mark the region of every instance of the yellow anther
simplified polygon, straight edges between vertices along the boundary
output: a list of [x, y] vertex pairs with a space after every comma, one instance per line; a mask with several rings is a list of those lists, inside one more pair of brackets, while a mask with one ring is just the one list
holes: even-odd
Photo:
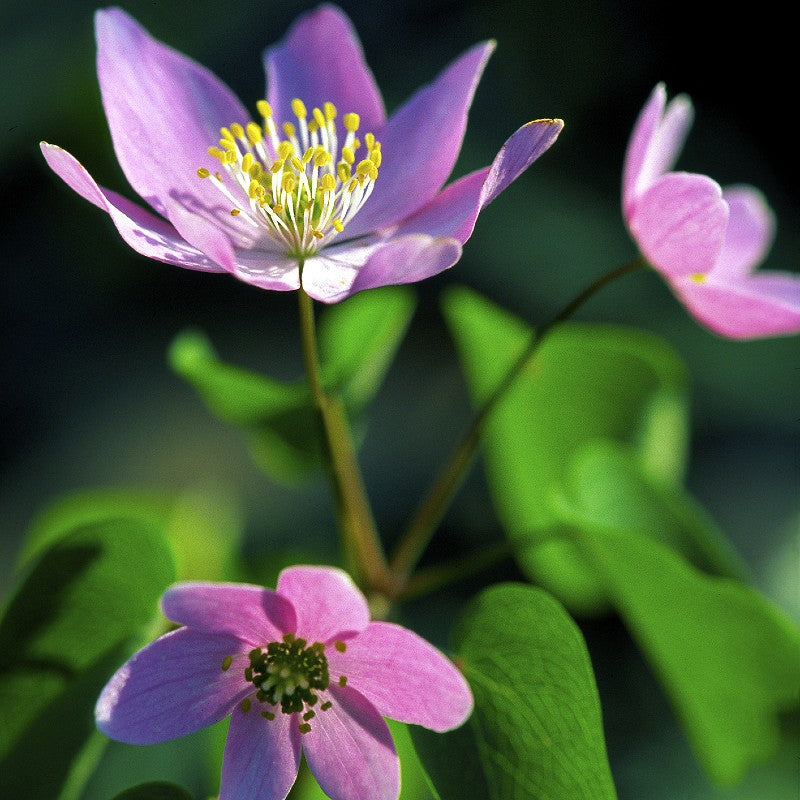
[[315, 148], [309, 147], [305, 152], [303, 156], [302, 160], [304, 164], [308, 164], [314, 156]]
[[256, 199], [259, 193], [259, 189], [263, 191], [263, 188], [257, 180], [253, 179], [250, 183], [248, 189], [248, 194], [251, 199]]
[[365, 140], [365, 144], [368, 150], [372, 150], [375, 144], [375, 136], [371, 132], [366, 134], [364, 138]]
[[263, 172], [263, 168], [260, 162], [256, 161], [255, 160], [249, 170], [250, 178], [258, 178]]
[[276, 174], [282, 170], [284, 165], [284, 159], [278, 159], [271, 165], [271, 170], [272, 174]]
[[700, 284], [705, 283], [707, 279], [707, 275], [704, 273], [694, 273], [689, 276], [692, 281]]
[[225, 156], [225, 152], [216, 147], [212, 146], [213, 147], [209, 147], [207, 151], [209, 155], [222, 161], [223, 161]]
[[341, 233], [344, 229], [344, 225], [340, 219], [336, 218], [331, 223], [333, 227], [337, 232]]
[[240, 139], [244, 138], [244, 130], [241, 124], [235, 122], [230, 125], [230, 131], [235, 138]]
[[324, 150], [318, 150], [315, 154], [313, 159], [313, 163], [315, 167], [322, 167], [329, 163], [332, 159], [330, 154]]
[[357, 175], [367, 175], [374, 167], [373, 162], [368, 159], [364, 159], [360, 161], [356, 168]]
[[313, 229], [312, 228], [311, 232], [314, 237], [318, 239], [320, 239], [324, 238], [324, 236], [319, 230]]
[[211, 174], [209, 170], [207, 168], [201, 167], [197, 169], [197, 175], [201, 178], [209, 178]]
[[246, 127], [247, 137], [251, 145], [255, 145], [263, 140], [263, 132], [261, 127], [257, 124], [253, 122], [249, 122]]
[[335, 119], [337, 115], [337, 110], [335, 105], [331, 102], [325, 102], [323, 105], [323, 109], [325, 116], [328, 121], [331, 121]]
[[291, 105], [293, 113], [299, 118], [304, 118], [307, 116], [307, 112], [305, 104], [298, 98], [292, 99]]
[[231, 139], [223, 138], [219, 140], [220, 147], [229, 152], [236, 152], [237, 148], [235, 142]]
[[243, 157], [241, 163], [241, 168], [243, 172], [248, 172], [253, 165], [254, 161], [252, 154], [248, 152]]
[[381, 149], [381, 142], [376, 140], [373, 145], [372, 151], [376, 151], [374, 150], [380, 151]]
[[278, 215], [282, 214], [284, 212], [284, 208], [283, 206], [279, 204], [275, 204], [272, 208], [273, 212]]
[[321, 188], [326, 191], [333, 191], [336, 187], [336, 179], [331, 173], [327, 173], [321, 177], [320, 184]]
[[348, 185], [347, 190], [351, 193], [354, 191], [359, 182], [356, 178], [353, 178]]
[[241, 212], [239, 209], [235, 208], [230, 211], [230, 215], [233, 217], [238, 216]]
[[374, 163], [375, 167], [380, 167], [382, 159], [382, 155], [380, 149], [373, 149], [370, 153], [369, 158], [372, 163]]
[[256, 106], [259, 113], [263, 118], [268, 119], [272, 117], [272, 109], [270, 105], [267, 101], [262, 99], [262, 100], [257, 101]]
[[222, 177], [220, 173], [218, 171], [214, 173], [215, 178], [219, 181], [222, 181]]
[[278, 156], [284, 160], [290, 157], [294, 152], [294, 148], [291, 142], [287, 141], [283, 141], [279, 143], [277, 150]]
[[300, 172], [304, 172], [304, 165], [302, 161], [295, 156], [292, 156], [290, 160], [293, 167]]
[[317, 122], [315, 120], [311, 120], [308, 124], [308, 129], [310, 133], [314, 133], [319, 130], [319, 126]]
[[222, 138], [232, 141], [235, 139], [231, 131], [226, 127], [221, 127], [220, 130], [220, 134]]
[[325, 127], [326, 121], [325, 117], [322, 111], [317, 107], [313, 107], [312, 114], [317, 124], [321, 127]]
[[293, 192], [296, 186], [296, 179], [294, 174], [288, 172], [283, 175], [282, 182], [282, 186], [283, 190], [289, 194]]
[[373, 181], [377, 180], [378, 175], [378, 171], [377, 167], [373, 166], [373, 168], [368, 173], [371, 180]]
[[283, 131], [288, 138], [292, 138], [296, 136], [296, 128], [292, 123], [287, 121], [283, 123], [282, 127]]
[[356, 132], [360, 124], [360, 116], [356, 113], [346, 113], [343, 117], [343, 122], [346, 129], [351, 132]]
[[351, 146], [353, 151], [354, 152], [356, 152], [361, 146], [361, 142], [358, 138], [354, 139]]
[[340, 162], [337, 169], [337, 173], [340, 181], [344, 183], [350, 179], [351, 175], [351, 171], [349, 165], [343, 162]]
[[342, 147], [342, 160], [349, 165], [353, 164], [355, 160], [355, 156], [353, 150], [349, 147]]
[[238, 155], [238, 150], [234, 149], [225, 152], [224, 164], [232, 164], [236, 163]]

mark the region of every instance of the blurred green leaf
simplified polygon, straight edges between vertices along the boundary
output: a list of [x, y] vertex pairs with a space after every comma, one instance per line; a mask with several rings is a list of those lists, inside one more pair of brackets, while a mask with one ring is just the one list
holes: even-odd
[[[519, 546], [517, 558], [524, 572], [574, 610], [587, 613], [601, 611], [606, 602], [603, 585], [562, 530], [548, 503], [549, 488], [560, 481], [574, 451], [597, 437], [626, 443], [635, 449], [646, 474], [666, 484], [679, 485], [685, 467], [687, 442], [687, 372], [670, 346], [651, 334], [618, 327], [564, 324], [551, 331], [487, 420], [483, 437], [489, 481], [500, 518], [513, 542]], [[531, 328], [471, 290], [456, 288], [446, 292], [443, 307], [463, 364], [475, 406], [481, 406], [534, 336]]]
[[751, 589], [730, 579], [703, 574], [666, 545], [637, 526], [637, 517], [622, 517], [611, 504], [597, 502], [598, 486], [593, 482], [605, 464], [612, 473], [618, 455], [598, 446], [575, 460], [565, 496], [553, 495], [553, 508], [573, 530], [576, 542], [604, 580], [610, 598], [650, 660], [681, 718], [698, 759], [712, 778], [723, 786], [737, 782], [749, 765], [771, 757], [779, 745], [779, 711], [797, 707], [800, 670], [800, 632], [782, 613]]
[[[320, 463], [320, 448], [317, 433], [317, 419], [305, 380], [282, 382], [221, 362], [206, 336], [196, 331], [187, 331], [177, 336], [170, 347], [169, 360], [172, 368], [196, 389], [212, 412], [221, 419], [243, 430], [252, 456], [260, 468], [277, 481], [292, 483], [305, 479]], [[325, 310], [319, 321], [319, 340], [322, 380], [326, 390], [341, 396], [349, 414], [358, 417], [377, 392], [390, 363], [402, 339], [414, 309], [414, 295], [405, 287], [388, 287], [363, 293]]]
[[115, 796], [112, 800], [193, 800], [192, 796], [184, 789], [178, 785], [166, 782], [151, 782], [130, 788]]
[[[172, 554], [163, 529], [141, 519], [115, 518], [82, 525], [58, 538], [35, 562], [6, 609], [0, 624], [0, 769], [8, 796], [53, 800], [69, 772], [71, 763], [94, 730], [93, 707], [99, 692], [115, 668], [119, 666], [156, 613], [158, 597], [174, 579], [175, 572]], [[47, 742], [47, 769], [42, 769], [42, 742]]]
[[77, 527], [116, 518], [136, 519], [165, 531], [171, 543], [177, 567], [177, 580], [222, 580], [230, 577], [233, 557], [238, 547], [243, 527], [237, 503], [231, 492], [217, 486], [190, 488], [176, 497], [161, 492], [124, 489], [96, 489], [70, 494], [47, 506], [34, 520], [24, 540], [20, 564], [26, 563], [48, 546]]
[[475, 710], [465, 726], [445, 735], [412, 727], [413, 740], [442, 800], [504, 800], [508, 798], [547, 798], [551, 800], [599, 800], [616, 797], [606, 754], [599, 700], [589, 657], [580, 631], [561, 606], [542, 590], [519, 584], [499, 584], [484, 591], [470, 603], [457, 625], [453, 636], [459, 663], [472, 688], [475, 699]]

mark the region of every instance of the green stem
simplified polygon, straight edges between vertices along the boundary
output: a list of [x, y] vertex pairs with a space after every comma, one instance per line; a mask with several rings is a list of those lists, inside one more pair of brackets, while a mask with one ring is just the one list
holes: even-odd
[[385, 592], [390, 583], [386, 559], [382, 549], [364, 486], [346, 415], [339, 399], [330, 395], [324, 390], [321, 379], [313, 304], [313, 300], [301, 287], [298, 291], [300, 319], [301, 340], [305, 370], [322, 435], [325, 464], [335, 502], [337, 517], [345, 558], [357, 581], [371, 590]]
[[599, 290], [618, 278], [629, 274], [645, 264], [642, 260], [637, 259], [600, 277], [581, 292], [536, 333], [532, 335], [527, 347], [522, 351], [493, 392], [476, 413], [468, 427], [458, 442], [402, 536], [389, 563], [389, 568], [393, 578], [393, 596], [401, 595], [412, 571], [431, 539], [441, 519], [475, 458], [483, 427], [489, 415], [514, 382], [547, 335], [556, 326], [566, 320]]

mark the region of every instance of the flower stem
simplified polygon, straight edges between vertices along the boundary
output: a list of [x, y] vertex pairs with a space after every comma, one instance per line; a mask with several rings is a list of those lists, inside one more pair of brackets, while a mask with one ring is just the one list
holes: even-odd
[[349, 568], [358, 582], [372, 590], [385, 591], [390, 584], [387, 563], [380, 542], [358, 464], [347, 419], [341, 401], [325, 391], [321, 379], [313, 304], [313, 300], [301, 287], [298, 292], [302, 351], [307, 378], [320, 426], [325, 464], [334, 499], [344, 555]]
[[484, 425], [489, 415], [514, 382], [547, 335], [556, 326], [567, 319], [598, 291], [614, 280], [630, 273], [645, 265], [640, 258], [604, 274], [583, 290], [537, 332], [533, 334], [527, 346], [516, 359], [493, 392], [476, 413], [408, 525], [391, 558], [389, 568], [394, 581], [392, 594], [397, 597], [404, 593], [406, 584], [413, 569], [427, 546], [447, 508], [474, 460]]

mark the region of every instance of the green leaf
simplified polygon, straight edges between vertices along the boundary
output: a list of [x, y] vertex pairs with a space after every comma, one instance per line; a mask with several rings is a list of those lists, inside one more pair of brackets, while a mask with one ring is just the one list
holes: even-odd
[[[72, 762], [94, 730], [93, 707], [99, 692], [115, 668], [120, 665], [157, 611], [157, 598], [174, 579], [173, 557], [162, 530], [139, 519], [116, 518], [84, 525], [60, 537], [40, 555], [7, 607], [0, 623], [0, 769], [8, 796], [47, 800], [57, 797]], [[47, 769], [42, 769], [42, 742], [47, 742]]]
[[797, 688], [800, 671], [800, 632], [782, 613], [751, 589], [731, 579], [703, 574], [667, 545], [636, 525], [638, 517], [623, 517], [609, 504], [597, 503], [598, 488], [592, 484], [605, 462], [613, 470], [615, 458], [597, 447], [575, 461], [566, 496], [553, 496], [552, 505], [574, 532], [576, 542], [601, 576], [611, 599], [658, 674], [684, 726], [697, 757], [712, 779], [725, 786], [738, 782], [749, 765], [768, 759], [779, 746], [779, 712], [798, 706]]
[[[175, 338], [169, 352], [169, 361], [173, 369], [195, 388], [211, 411], [222, 420], [243, 430], [252, 457], [259, 467], [276, 480], [293, 483], [308, 477], [321, 463], [317, 419], [305, 380], [281, 382], [220, 361], [207, 337], [197, 331], [188, 331]], [[341, 396], [349, 415], [355, 416], [355, 429], [361, 427], [359, 417], [377, 392], [414, 311], [414, 295], [405, 287], [387, 287], [357, 295], [324, 311], [319, 322], [320, 365], [322, 382], [326, 390]]]
[[471, 602], [453, 633], [459, 663], [473, 690], [476, 709], [464, 727], [443, 735], [412, 727], [414, 742], [442, 800], [507, 800], [512, 797], [521, 800], [602, 800], [616, 798], [605, 749], [599, 700], [588, 653], [577, 626], [557, 602], [540, 589], [518, 584], [502, 584], [487, 589]]
[[183, 788], [175, 784], [164, 782], [151, 782], [130, 788], [115, 796], [112, 800], [193, 800], [192, 796]]
[[[685, 467], [687, 440], [687, 375], [683, 364], [669, 346], [653, 335], [624, 328], [579, 324], [563, 324], [549, 334], [485, 423], [483, 439], [489, 480], [498, 513], [512, 541], [518, 546], [518, 562], [525, 573], [577, 612], [597, 612], [606, 605], [603, 585], [565, 534], [547, 502], [551, 486], [560, 482], [572, 454], [587, 442], [600, 438], [626, 443], [634, 448], [646, 473], [664, 483], [678, 485]], [[444, 311], [456, 343], [476, 407], [485, 401], [532, 339], [533, 331], [519, 320], [468, 289], [457, 288], [445, 293]]]

